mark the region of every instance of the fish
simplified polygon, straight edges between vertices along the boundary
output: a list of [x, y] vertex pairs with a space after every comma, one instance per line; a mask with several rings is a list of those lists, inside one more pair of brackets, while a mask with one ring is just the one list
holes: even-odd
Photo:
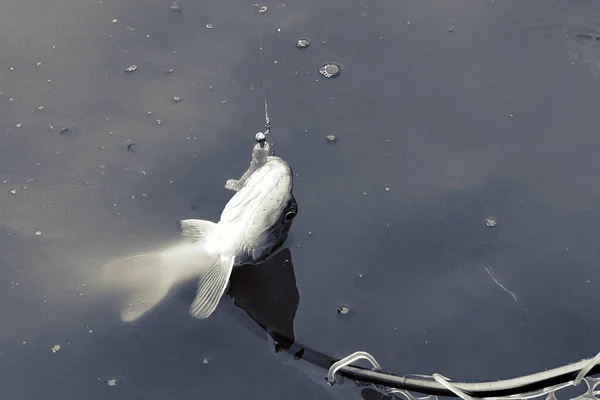
[[293, 221], [298, 213], [298, 206], [293, 193], [293, 172], [289, 164], [280, 157], [267, 156], [257, 162], [255, 157], [249, 169], [235, 187], [231, 187], [231, 179], [226, 187], [236, 192], [224, 207], [218, 222], [196, 219], [185, 219], [180, 221], [182, 242], [160, 252], [135, 255], [111, 264], [110, 268], [105, 268], [106, 276], [131, 292], [121, 312], [121, 319], [125, 322], [135, 321], [159, 303], [174, 286], [193, 279], [199, 279], [196, 295], [189, 309], [189, 315], [199, 319], [206, 319], [213, 313], [227, 288], [233, 268], [243, 264], [259, 264], [270, 258], [286, 241]]

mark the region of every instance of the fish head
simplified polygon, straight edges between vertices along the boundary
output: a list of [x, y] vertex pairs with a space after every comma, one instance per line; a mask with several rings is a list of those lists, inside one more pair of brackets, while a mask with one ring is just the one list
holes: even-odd
[[241, 254], [238, 254], [236, 262], [243, 263], [259, 263], [265, 260], [275, 252], [286, 240], [293, 221], [298, 212], [298, 206], [293, 193], [293, 173], [289, 164], [279, 157], [270, 156], [265, 163], [248, 178], [244, 185], [231, 199], [227, 204], [221, 215], [221, 221], [226, 222], [240, 230], [240, 244]]

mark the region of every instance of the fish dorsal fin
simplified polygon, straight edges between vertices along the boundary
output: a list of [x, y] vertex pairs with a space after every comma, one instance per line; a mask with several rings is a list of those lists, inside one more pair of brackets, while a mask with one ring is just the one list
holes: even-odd
[[198, 284], [197, 294], [189, 310], [192, 316], [199, 319], [204, 319], [210, 316], [216, 308], [222, 295], [225, 291], [232, 271], [235, 260], [235, 255], [230, 258], [222, 257], [218, 257], [212, 265], [201, 273]]
[[201, 241], [206, 240], [206, 238], [214, 228], [216, 225], [216, 223], [210, 221], [193, 219], [180, 220], [182, 230], [181, 234], [183, 237], [187, 237], [192, 238], [193, 241]]

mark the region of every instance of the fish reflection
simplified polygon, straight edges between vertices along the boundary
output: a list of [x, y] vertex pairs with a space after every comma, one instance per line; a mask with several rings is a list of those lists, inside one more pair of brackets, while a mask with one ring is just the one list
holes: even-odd
[[[293, 365], [331, 395], [341, 399], [373, 399], [380, 398], [384, 399], [390, 397], [379, 397], [376, 391], [358, 387], [352, 383], [330, 387], [325, 382], [326, 371], [337, 359], [296, 342], [294, 331], [294, 321], [298, 307], [300, 297], [296, 282], [291, 251], [286, 248], [274, 255], [268, 260], [260, 264], [245, 264], [238, 267], [232, 272], [228, 294], [233, 300], [234, 305], [245, 312], [267, 336], [271, 349], [282, 363]], [[250, 328], [250, 331], [256, 331], [256, 326]]]
[[289, 350], [294, 342], [294, 321], [299, 302], [299, 293], [297, 288], [290, 250], [284, 249], [265, 262], [257, 265], [249, 264], [244, 264], [236, 268], [231, 275], [228, 295], [234, 300], [234, 304], [240, 308], [262, 328], [275, 343], [275, 351]]

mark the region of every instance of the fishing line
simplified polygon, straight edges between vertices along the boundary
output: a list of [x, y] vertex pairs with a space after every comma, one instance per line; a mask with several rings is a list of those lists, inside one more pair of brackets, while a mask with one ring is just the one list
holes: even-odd
[[262, 31], [261, 25], [259, 23], [259, 46], [261, 66], [262, 86], [263, 95], [264, 99], [264, 106], [265, 126], [266, 132], [265, 130], [265, 135], [270, 133], [271, 125], [270, 119], [268, 113], [267, 95], [266, 86], [265, 71], [263, 50]]

